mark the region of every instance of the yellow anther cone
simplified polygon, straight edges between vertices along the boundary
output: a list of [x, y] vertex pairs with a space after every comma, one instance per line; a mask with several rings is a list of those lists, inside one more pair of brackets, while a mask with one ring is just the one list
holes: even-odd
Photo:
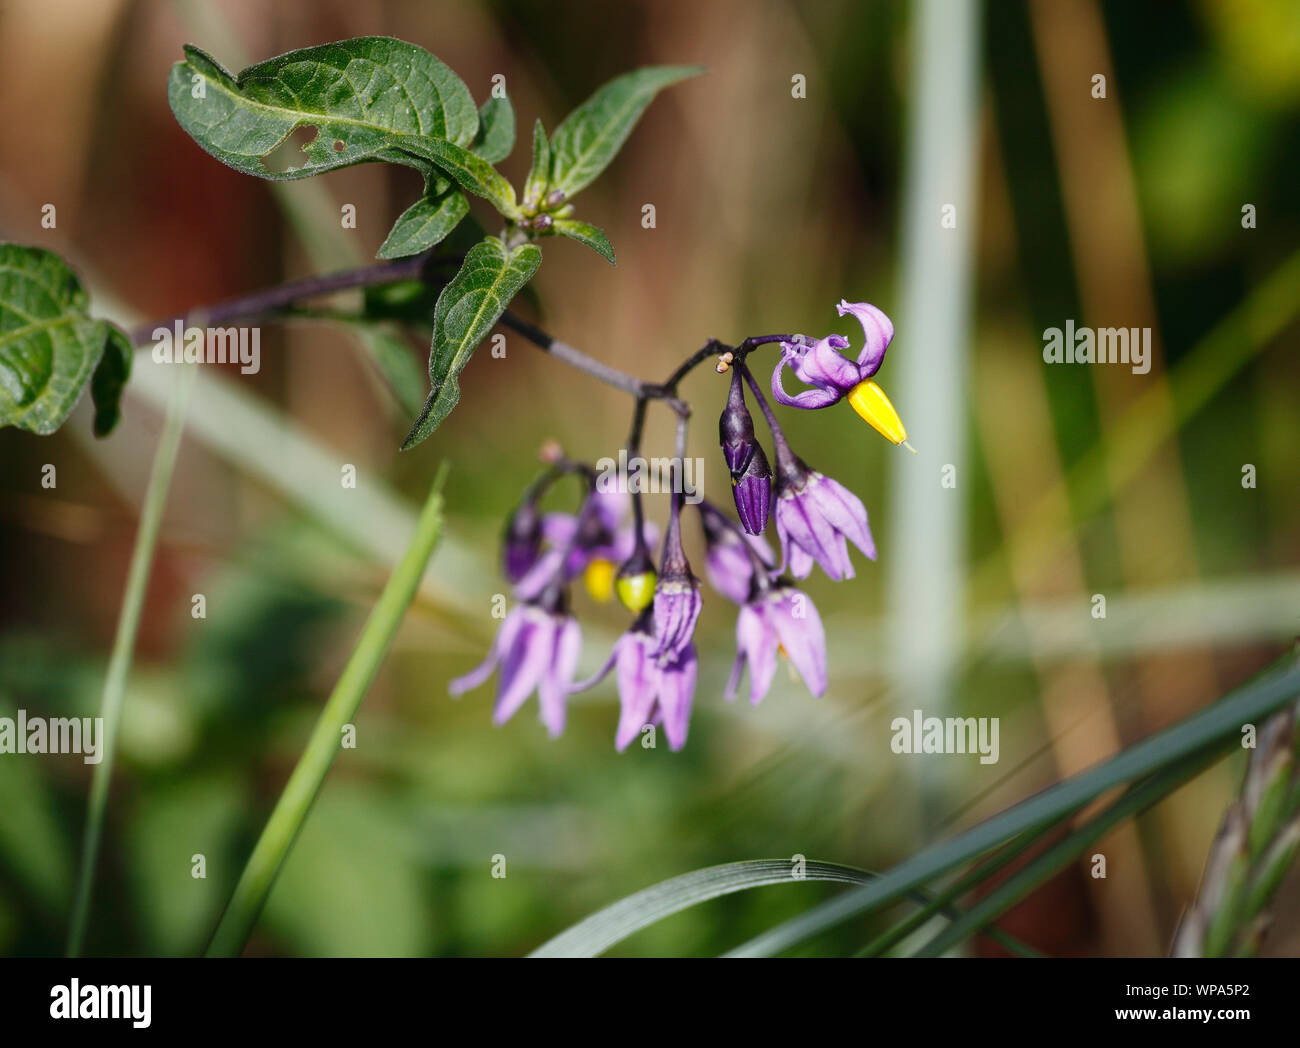
[[873, 381], [868, 380], [860, 383], [847, 393], [847, 400], [859, 416], [867, 422], [883, 436], [895, 445], [906, 444], [907, 432], [891, 402], [880, 387]]

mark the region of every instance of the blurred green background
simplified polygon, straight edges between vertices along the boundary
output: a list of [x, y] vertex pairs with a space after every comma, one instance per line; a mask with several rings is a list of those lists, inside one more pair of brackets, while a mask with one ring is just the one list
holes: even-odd
[[[1300, 365], [1295, 356], [1300, 294], [1300, 6], [1289, 0], [991, 2], [981, 9], [968, 208], [970, 303], [944, 346], [909, 337], [934, 291], [924, 269], [900, 265], [927, 232], [907, 225], [904, 201], [923, 176], [907, 160], [919, 109], [917, 12], [903, 2], [533, 2], [22, 0], [0, 7], [0, 237], [62, 252], [92, 288], [98, 310], [138, 322], [305, 274], [365, 263], [420, 186], [414, 172], [371, 164], [278, 188], [234, 173], [200, 151], [173, 122], [162, 85], [189, 40], [231, 67], [312, 43], [366, 34], [396, 35], [430, 49], [462, 76], [480, 102], [501, 72], [523, 129], [540, 116], [550, 128], [603, 80], [640, 64], [702, 62], [709, 74], [661, 95], [580, 210], [613, 240], [618, 268], [574, 244], [551, 241], [536, 287], [543, 327], [613, 365], [656, 379], [706, 340], [780, 331], [859, 333], [832, 313], [840, 297], [881, 305], [899, 328], [879, 381], [901, 407], [931, 393], [901, 379], [903, 355], [961, 379], [943, 446], [907, 421], [918, 458], [896, 451], [846, 410], [781, 415], [797, 452], [864, 498], [881, 555], [851, 582], [806, 581], [829, 631], [831, 688], [819, 701], [782, 673], [760, 708], [720, 699], [733, 654], [734, 609], [708, 591], [700, 628], [701, 672], [688, 748], [615, 751], [613, 682], [575, 700], [565, 736], [549, 741], [529, 706], [503, 729], [490, 725], [490, 689], [450, 701], [445, 682], [478, 662], [494, 634], [498, 530], [551, 438], [576, 457], [615, 456], [627, 433], [629, 401], [509, 337], [505, 361], [480, 353], [462, 377], [463, 403], [432, 441], [397, 455], [407, 424], [355, 332], [308, 321], [264, 326], [261, 373], [201, 375], [162, 533], [130, 683], [87, 953], [188, 955], [200, 950], [406, 535], [438, 461], [449, 460], [447, 536], [358, 722], [358, 749], [342, 752], [248, 949], [266, 955], [516, 955], [641, 886], [715, 862], [798, 855], [878, 869], [1202, 707], [1287, 649], [1300, 627]], [[56, 437], [0, 431], [0, 708], [44, 715], [95, 715], [168, 375], [143, 358], [127, 394], [124, 424], [106, 441], [91, 440], [85, 403]], [[1048, 954], [1161, 954], [1198, 881], [1209, 841], [1241, 771], [1228, 760], [1101, 844], [1111, 873], [1098, 882], [1081, 862], [1020, 905], [1001, 925]], [[0, 757], [0, 951], [15, 956], [62, 952], [91, 768], [74, 757]], [[750, 891], [701, 906], [636, 935], [615, 953], [718, 953], [841, 889], [805, 883]], [[1001, 761], [891, 754], [889, 721], [919, 702], [899, 641], [939, 636], [940, 692], [924, 695], [927, 712], [1001, 717]], [[1043, 366], [1041, 331], [1072, 318], [1078, 325], [1152, 327], [1153, 370]], [[705, 492], [728, 501], [714, 423], [726, 384], [704, 367], [682, 389], [696, 407], [689, 453], [706, 459]], [[626, 615], [578, 594], [586, 671], [601, 664]], [[1282, 892], [1271, 952], [1300, 954], [1300, 883]], [[807, 953], [852, 953], [875, 927], [859, 920], [807, 944]], [[937, 515], [956, 524], [946, 549], [908, 546]], [[669, 454], [670, 418], [652, 412], [647, 447]], [[947, 625], [915, 616], [927, 597], [952, 604]], [[502, 170], [522, 181], [528, 149], [520, 143]], [[339, 487], [341, 463], [358, 466], [357, 490]], [[357, 205], [358, 229], [339, 228], [343, 203]], [[959, 463], [955, 490], [938, 482], [946, 463]], [[206, 855], [207, 879], [189, 876], [193, 854]], [[53, 202], [58, 228], [41, 228], [41, 205]], [[43, 464], [57, 465], [57, 488], [40, 487]], [[409, 356], [422, 373], [426, 346], [411, 338]], [[1092, 595], [1107, 596], [1106, 620], [1091, 617]]]

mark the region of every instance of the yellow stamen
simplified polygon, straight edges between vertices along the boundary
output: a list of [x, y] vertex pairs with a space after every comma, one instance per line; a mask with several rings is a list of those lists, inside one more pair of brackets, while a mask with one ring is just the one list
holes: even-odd
[[886, 395], [874, 381], [867, 380], [858, 384], [846, 394], [848, 401], [856, 413], [886, 438], [896, 445], [904, 444], [907, 439], [907, 433], [896, 411]]
[[613, 593], [616, 566], [610, 561], [602, 558], [596, 558], [589, 562], [584, 573], [584, 583], [589, 594], [596, 600], [603, 603], [609, 601]]

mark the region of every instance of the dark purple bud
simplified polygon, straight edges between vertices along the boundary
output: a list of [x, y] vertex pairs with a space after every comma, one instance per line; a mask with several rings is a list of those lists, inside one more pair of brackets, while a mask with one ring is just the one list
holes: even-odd
[[552, 216], [548, 214], [541, 214], [532, 219], [532, 228], [538, 231], [544, 231], [550, 229], [553, 224]]
[[525, 576], [538, 560], [542, 541], [542, 520], [536, 504], [531, 498], [518, 506], [507, 522], [503, 538], [502, 552], [503, 572], [510, 583], [516, 583]]
[[737, 367], [732, 370], [732, 379], [725, 406], [719, 420], [719, 437], [724, 456], [734, 483], [743, 474], [758, 446], [755, 436], [753, 421], [745, 402], [741, 369]]
[[733, 496], [740, 521], [746, 532], [752, 535], [760, 535], [765, 531], [772, 502], [772, 470], [760, 445], [755, 444], [753, 452], [745, 469], [739, 477], [733, 477]]
[[562, 190], [556, 189], [548, 193], [545, 199], [545, 205], [548, 210], [553, 210], [563, 204], [566, 198], [565, 194]]

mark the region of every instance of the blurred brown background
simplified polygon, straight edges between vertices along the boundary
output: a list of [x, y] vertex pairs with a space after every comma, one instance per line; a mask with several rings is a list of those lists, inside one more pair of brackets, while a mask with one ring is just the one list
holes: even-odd
[[[614, 242], [617, 268], [573, 243], [550, 241], [536, 287], [545, 328], [614, 366], [658, 378], [707, 339], [789, 330], [859, 334], [832, 313], [840, 297], [880, 304], [899, 326], [879, 381], [901, 406], [929, 394], [904, 380], [903, 354], [939, 375], [959, 368], [954, 437], [937, 446], [903, 416], [922, 455], [909, 461], [842, 410], [787, 418], [797, 452], [864, 498], [881, 555], [849, 584], [807, 581], [829, 630], [832, 686], [820, 702], [781, 679], [759, 709], [721, 703], [735, 616], [713, 595], [701, 621], [702, 676], [687, 750], [613, 753], [613, 687], [576, 701], [564, 739], [550, 743], [527, 710], [493, 730], [486, 690], [452, 704], [444, 684], [478, 660], [493, 631], [497, 531], [550, 438], [581, 458], [616, 454], [628, 429], [627, 399], [559, 366], [511, 335], [505, 362], [480, 354], [462, 377], [463, 403], [432, 441], [398, 456], [406, 424], [352, 332], [310, 321], [263, 327], [261, 373], [202, 376], [167, 513], [130, 687], [92, 940], [95, 952], [192, 953], [208, 930], [394, 557], [437, 461], [450, 460], [448, 538], [361, 718], [362, 747], [334, 773], [274, 895], [253, 950], [270, 953], [523, 953], [585, 914], [655, 880], [719, 861], [796, 854], [878, 868], [1204, 706], [1288, 648], [1298, 629], [1300, 388], [1296, 360], [1300, 15], [1287, 0], [1215, 0], [1177, 5], [991, 2], [978, 27], [967, 310], [942, 346], [912, 338], [936, 285], [904, 262], [928, 234], [909, 226], [903, 202], [924, 180], [907, 153], [919, 116], [917, 15], [906, 2], [490, 3], [41, 0], [0, 5], [0, 236], [63, 253], [91, 287], [97, 310], [129, 324], [370, 258], [420, 186], [414, 171], [373, 164], [275, 187], [222, 167], [179, 130], [165, 102], [165, 77], [190, 41], [232, 68], [313, 43], [373, 33], [401, 37], [437, 53], [482, 99], [504, 73], [521, 135], [502, 171], [520, 184], [535, 116], [550, 128], [605, 79], [643, 63], [704, 63], [710, 72], [661, 95], [579, 210]], [[95, 710], [166, 384], [142, 361], [111, 439], [93, 442], [84, 406], [54, 438], [0, 431], [0, 703], [48, 711]], [[1161, 953], [1198, 881], [1209, 841], [1241, 774], [1234, 757], [1103, 843], [1109, 878], [1094, 882], [1083, 863], [1017, 908], [1004, 927], [1050, 954]], [[52, 760], [0, 763], [0, 950], [42, 954], [60, 949], [89, 768]], [[912, 763], [888, 752], [890, 718], [913, 707], [897, 638], [931, 629], [899, 609], [907, 589], [955, 600], [942, 648], [947, 711], [1001, 718], [1001, 762]], [[812, 884], [729, 897], [640, 933], [625, 952], [719, 952], [831, 892]], [[1158, 356], [1148, 377], [1119, 368], [1044, 367], [1041, 332], [1070, 318], [1080, 325], [1152, 327]], [[706, 367], [684, 387], [696, 410], [689, 453], [706, 459], [706, 491], [725, 501], [714, 423], [725, 387]], [[602, 662], [622, 615], [580, 598], [586, 669]], [[949, 550], [910, 550], [905, 536], [937, 512], [960, 529]], [[1283, 895], [1272, 951], [1300, 953], [1300, 888]], [[960, 462], [957, 492], [902, 493], [949, 462]], [[871, 932], [848, 925], [807, 948], [851, 953]], [[649, 445], [668, 453], [669, 419], [652, 414]], [[195, 885], [186, 864], [192, 851], [209, 854], [209, 881]], [[339, 464], [358, 465], [358, 490], [339, 491]], [[494, 852], [513, 862], [506, 882], [486, 875]], [[358, 229], [339, 228], [343, 203], [357, 205]], [[196, 592], [208, 596], [207, 620], [187, 614]], [[45, 462], [58, 466], [57, 490], [39, 486]], [[1108, 597], [1106, 621], [1089, 615], [1093, 593]], [[1095, 72], [1108, 76], [1105, 102], [1088, 92]], [[40, 227], [44, 203], [57, 205], [57, 228]], [[807, 76], [807, 98], [791, 98], [792, 75]], [[1242, 464], [1257, 466], [1258, 487], [1242, 488]], [[1257, 227], [1241, 228], [1243, 204], [1256, 205]], [[936, 578], [928, 556], [961, 566]]]

